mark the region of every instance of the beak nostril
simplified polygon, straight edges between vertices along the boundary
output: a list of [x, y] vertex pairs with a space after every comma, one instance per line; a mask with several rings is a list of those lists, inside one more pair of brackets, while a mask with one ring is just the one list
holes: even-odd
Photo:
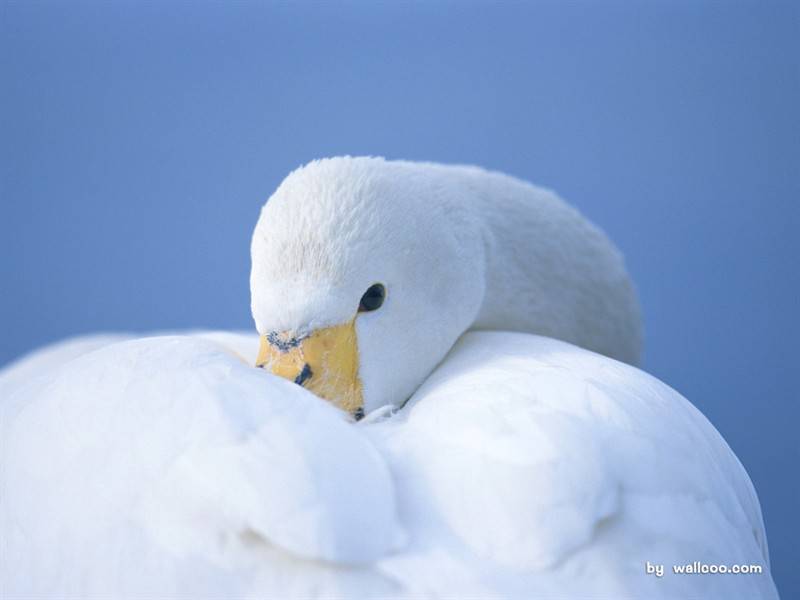
[[277, 349], [282, 353], [286, 353], [293, 349], [298, 347], [307, 336], [295, 336], [286, 332], [282, 333], [273, 331], [266, 334], [266, 339], [269, 344]]
[[294, 381], [297, 384], [302, 386], [307, 380], [311, 378], [313, 374], [309, 364], [307, 362], [303, 367], [303, 368]]

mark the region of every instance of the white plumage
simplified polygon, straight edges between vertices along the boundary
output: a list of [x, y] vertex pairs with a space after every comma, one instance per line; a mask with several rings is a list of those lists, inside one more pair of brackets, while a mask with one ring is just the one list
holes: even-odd
[[[397, 415], [351, 425], [344, 414], [297, 386], [246, 365], [221, 345], [194, 337], [155, 337], [108, 345], [59, 365], [39, 363], [42, 374], [17, 387], [0, 405], [0, 477], [2, 549], [0, 576], [6, 597], [357, 597], [667, 597], [775, 598], [758, 502], [743, 467], [707, 420], [673, 390], [632, 367], [551, 339], [510, 333], [476, 332], [465, 335], [444, 363]], [[693, 562], [763, 565], [763, 575], [646, 575], [645, 562], [673, 565]], [[257, 342], [254, 336], [225, 337], [240, 355]], [[0, 387], [28, 364], [24, 362], [1, 376]], [[81, 353], [85, 345], [61, 351]]]
[[[29, 357], [0, 373], [0, 578], [4, 597], [343, 597], [514, 597], [775, 598], [758, 498], [743, 467], [711, 424], [678, 393], [638, 369], [561, 341], [524, 333], [474, 331], [460, 335], [466, 327], [556, 328], [549, 332], [633, 362], [638, 354], [638, 309], [620, 258], [600, 233], [562, 203], [545, 194], [536, 206], [553, 214], [537, 217], [536, 266], [510, 256], [506, 273], [501, 252], [520, 253], [520, 236], [503, 246], [509, 220], [481, 226], [477, 274], [464, 226], [495, 217], [462, 208], [469, 189], [479, 198], [491, 180], [508, 197], [540, 192], [512, 179], [475, 170], [387, 163], [370, 158], [315, 163], [307, 178], [291, 175], [268, 204], [254, 236], [253, 309], [259, 331], [330, 325], [351, 317], [352, 297], [377, 280], [388, 282], [387, 306], [356, 319], [361, 365], [367, 373], [365, 401], [372, 412], [359, 423], [299, 386], [252, 367], [259, 341], [255, 334], [209, 333], [125, 340], [121, 336], [77, 340]], [[671, 567], [692, 563], [762, 566], [762, 575], [676, 575]], [[392, 212], [400, 202], [408, 213], [427, 205], [444, 241], [419, 233], [421, 249], [408, 237], [419, 222]], [[516, 304], [515, 291], [539, 297], [530, 323]], [[435, 347], [410, 356], [379, 344], [397, 338], [404, 353], [415, 340]], [[315, 236], [313, 211], [289, 210], [289, 201], [301, 197], [300, 208], [323, 203]], [[415, 391], [402, 410], [379, 405], [397, 403], [399, 391], [389, 383]], [[666, 566], [663, 578], [644, 572], [647, 562]], [[355, 209], [371, 198], [375, 205], [360, 218]], [[559, 304], [558, 284], [573, 291]], [[264, 218], [286, 213], [273, 228]], [[616, 324], [604, 330], [598, 315]], [[459, 299], [472, 308], [459, 314]]]

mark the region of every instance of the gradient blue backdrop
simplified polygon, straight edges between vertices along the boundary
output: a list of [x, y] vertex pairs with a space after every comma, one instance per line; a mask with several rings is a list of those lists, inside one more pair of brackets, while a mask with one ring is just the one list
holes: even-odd
[[751, 474], [761, 498], [769, 534], [775, 578], [785, 598], [800, 597], [798, 535], [798, 359], [800, 147], [800, 14], [796, 5], [705, 3], [479, 5], [469, 4], [224, 5], [220, 4], [4, 4], [0, 6], [1, 199], [0, 228], [0, 364], [55, 339], [90, 331], [196, 327], [249, 328], [248, 240], [260, 206], [286, 173], [311, 158], [347, 153], [471, 163], [502, 170], [553, 188], [605, 228], [624, 251], [642, 297], [647, 331], [646, 368], [689, 397], [722, 432]]

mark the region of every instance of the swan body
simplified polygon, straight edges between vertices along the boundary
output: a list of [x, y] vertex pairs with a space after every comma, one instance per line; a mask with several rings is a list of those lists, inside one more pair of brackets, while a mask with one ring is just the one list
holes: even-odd
[[[742, 466], [710, 423], [675, 391], [633, 367], [559, 341], [526, 334], [473, 331], [462, 337], [440, 367], [396, 414], [378, 412], [353, 425], [346, 415], [302, 388], [250, 366], [258, 339], [253, 335], [203, 335], [81, 341], [58, 349], [64, 362], [52, 366], [55, 356], [33, 357], [1, 374], [0, 453], [0, 578], [6, 598], [116, 597], [243, 598], [409, 598], [453, 596], [530, 598], [631, 597], [776, 598], [757, 497]], [[695, 562], [762, 566], [764, 573], [751, 575], [675, 575], [670, 567]], [[645, 572], [646, 561], [667, 566], [661, 579]], [[30, 376], [35, 365], [52, 367]]]

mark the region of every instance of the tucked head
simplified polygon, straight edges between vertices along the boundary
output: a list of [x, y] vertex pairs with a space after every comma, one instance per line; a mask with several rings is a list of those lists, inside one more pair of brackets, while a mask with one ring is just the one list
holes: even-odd
[[294, 381], [357, 416], [385, 404], [400, 404], [414, 391], [474, 320], [483, 299], [483, 247], [478, 230], [452, 186], [441, 186], [415, 164], [372, 158], [343, 157], [312, 162], [288, 175], [263, 208], [252, 238], [251, 308], [262, 343], [257, 365]]

